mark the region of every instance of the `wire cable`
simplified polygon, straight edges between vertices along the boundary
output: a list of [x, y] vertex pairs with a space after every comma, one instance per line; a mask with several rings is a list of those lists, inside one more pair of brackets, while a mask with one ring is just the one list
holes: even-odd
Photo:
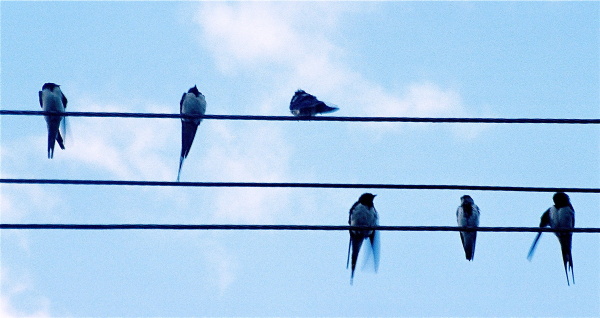
[[[405, 231], [428, 232], [434, 231], [441, 232], [469, 231], [488, 232], [560, 232], [563, 230], [558, 229], [534, 227], [467, 227], [445, 226], [378, 226], [368, 227], [339, 225], [250, 225], [228, 224], [14, 224], [4, 223], [0, 225], [0, 229], [21, 229], [70, 230], [284, 230], [327, 231], [367, 230], [390, 231]], [[583, 233], [600, 233], [600, 228], [573, 228], [566, 232]]]
[[430, 185], [408, 184], [360, 184], [338, 183], [285, 183], [263, 182], [185, 182], [163, 181], [139, 181], [117, 180], [98, 180], [54, 179], [17, 179], [1, 178], [0, 183], [11, 184], [49, 184], [72, 185], [103, 185], [126, 186], [164, 186], [187, 187], [231, 187], [254, 188], [319, 188], [342, 189], [400, 189], [423, 190], [465, 190], [488, 191], [505, 191], [528, 192], [560, 192], [583, 193], [600, 193], [600, 188], [580, 188], [558, 187], [529, 187], [507, 186], [483, 186], [461, 185]]
[[[74, 117], [109, 117], [132, 118], [196, 118], [222, 120], [244, 120], [267, 121], [328, 121], [351, 122], [388, 122], [435, 123], [494, 123], [517, 124], [600, 124], [600, 119], [577, 119], [573, 118], [569, 119], [553, 118], [469, 118], [447, 117], [443, 118], [421, 117], [348, 117], [326, 116], [299, 117], [291, 116], [272, 116], [250, 115], [188, 115], [161, 113], [135, 113], [113, 112], [64, 112], [59, 115]], [[46, 115], [56, 115], [56, 112], [33, 111], [17, 110], [0, 110], [0, 115], [33, 115], [37, 116]]]

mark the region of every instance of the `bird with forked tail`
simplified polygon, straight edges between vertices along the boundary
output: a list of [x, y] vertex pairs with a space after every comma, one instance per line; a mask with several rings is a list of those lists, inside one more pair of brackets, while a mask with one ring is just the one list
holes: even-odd
[[[180, 114], [185, 115], [204, 115], [206, 110], [206, 103], [205, 96], [199, 92], [196, 85], [189, 89], [188, 92], [183, 94], [180, 103]], [[182, 127], [182, 144], [177, 181], [180, 181], [180, 175], [183, 162], [189, 153], [198, 127], [202, 119], [200, 118], [185, 118], [181, 117]]]
[[[478, 206], [475, 204], [473, 199], [468, 195], [461, 196], [461, 204], [458, 208], [456, 213], [458, 226], [463, 227], [479, 227], [479, 220], [480, 212]], [[470, 261], [474, 260], [474, 255], [476, 243], [477, 231], [461, 231], [460, 235], [465, 254], [466, 259]]]
[[[568, 273], [570, 269], [573, 283], [575, 284], [573, 268], [573, 261], [571, 252], [572, 242], [572, 232], [567, 231], [574, 228], [575, 213], [573, 207], [570, 202], [568, 195], [563, 192], [556, 192], [553, 197], [554, 205], [545, 211], [542, 216], [539, 226], [543, 228], [548, 226], [554, 229], [559, 229], [564, 230], [555, 232], [561, 246], [562, 257], [568, 285], [570, 285]], [[542, 233], [543, 232], [539, 232], [533, 242], [527, 257], [531, 262], [538, 241]]]
[[[40, 106], [46, 112], [64, 113], [66, 111], [67, 103], [67, 99], [60, 89], [60, 85], [53, 83], [45, 83], [42, 88], [42, 89], [38, 94]], [[52, 160], [54, 151], [55, 141], [58, 142], [61, 149], [65, 150], [64, 141], [59, 128], [62, 124], [63, 133], [66, 133], [66, 119], [59, 114], [55, 115], [44, 115], [47, 124], [48, 136], [47, 144], [48, 146], [48, 158]]]
[[[379, 235], [378, 231], [372, 230], [350, 230], [350, 238], [348, 250], [347, 268], [350, 262], [350, 253], [352, 250], [351, 277], [351, 283], [352, 285], [358, 255], [364, 240], [369, 239], [374, 258], [375, 271], [377, 271], [379, 262]], [[364, 193], [359, 197], [358, 201], [354, 203], [349, 212], [349, 218], [348, 223], [352, 226], [363, 226], [370, 227], [378, 225], [378, 215], [376, 210], [375, 210], [373, 201], [376, 195], [369, 193]]]

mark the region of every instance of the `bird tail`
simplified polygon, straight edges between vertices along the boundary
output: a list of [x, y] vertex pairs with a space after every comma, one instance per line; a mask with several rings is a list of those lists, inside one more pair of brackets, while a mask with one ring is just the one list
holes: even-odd
[[568, 284], [569, 286], [569, 280], [568, 271], [571, 270], [572, 280], [575, 284], [573, 268], [573, 263], [571, 251], [572, 239], [572, 233], [566, 233], [564, 234], [560, 234], [559, 239], [561, 245], [561, 249], [562, 253], [565, 272]]
[[463, 242], [464, 252], [465, 250], [465, 256], [468, 261], [472, 261], [474, 258], [474, 254], [476, 243], [476, 239], [477, 233], [475, 232], [461, 232], [461, 238]]
[[180, 175], [182, 166], [184, 159], [184, 157], [182, 156], [180, 156], [180, 160], [178, 172], [177, 178], [177, 182], [181, 181], [180, 180]]
[[[47, 146], [48, 144], [48, 158], [52, 160], [54, 151], [55, 141], [59, 139], [59, 129], [60, 121], [56, 121], [55, 116], [48, 116], [46, 119], [47, 123], [48, 133]], [[62, 145], [62, 137], [60, 137], [59, 145], [64, 149], [64, 145]]]
[[55, 138], [51, 135], [53, 135], [49, 130], [48, 135], [48, 158], [51, 159], [53, 158], [54, 146]]
[[369, 237], [373, 254], [374, 260], [374, 269], [376, 273], [378, 271], [380, 255], [380, 244], [379, 231], [373, 231], [371, 235]]
[[188, 155], [192, 145], [198, 126], [198, 125], [192, 122], [182, 121], [182, 144], [181, 157], [186, 159]]
[[[61, 149], [65, 150], [64, 142], [66, 139], [68, 132], [67, 128], [68, 128], [67, 116], [61, 116], [61, 120], [60, 127], [62, 130], [62, 137], [59, 129], [58, 134], [57, 141], [59, 142], [59, 146], [61, 146]], [[60, 140], [58, 139], [59, 137], [60, 139]]]
[[316, 110], [317, 113], [328, 113], [337, 111], [340, 108], [336, 107], [330, 106], [326, 104], [323, 102], [322, 102], [317, 105]]
[[351, 234], [352, 255], [351, 272], [351, 284], [352, 284], [358, 256], [361, 246], [364, 240], [363, 236], [359, 234]]
[[534, 253], [539, 239], [540, 239], [542, 232], [538, 232], [538, 233], [534, 240], [527, 256], [527, 258], [530, 262], [532, 258]]
[[181, 170], [184, 159], [188, 156], [198, 127], [196, 123], [186, 121], [182, 121], [182, 145], [180, 159], [177, 181], [179, 181], [180, 177]]
[[352, 239], [350, 239], [349, 242], [348, 250], [347, 259], [347, 264], [346, 268], [348, 268], [349, 264], [350, 256], [350, 251], [352, 244]]
[[57, 134], [56, 140], [58, 143], [61, 149], [64, 150], [65, 148], [63, 139], [61, 135], [60, 131], [58, 131]]

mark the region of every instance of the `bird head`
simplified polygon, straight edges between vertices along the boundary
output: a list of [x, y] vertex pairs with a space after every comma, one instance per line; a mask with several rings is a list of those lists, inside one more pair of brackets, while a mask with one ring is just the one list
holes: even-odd
[[463, 195], [461, 198], [461, 203], [462, 205], [469, 204], [474, 204], [474, 200], [468, 195]]
[[45, 83], [42, 88], [42, 90], [48, 89], [48, 90], [52, 91], [56, 88], [60, 87], [60, 85], [53, 83]]
[[358, 201], [362, 204], [368, 207], [373, 207], [374, 205], [373, 201], [376, 195], [369, 193], [365, 193], [361, 195]]
[[554, 194], [553, 198], [554, 204], [557, 207], [555, 208], [559, 208], [567, 206], [571, 206], [570, 200], [568, 195], [566, 193], [562, 192], [558, 192]]
[[195, 86], [189, 89], [188, 92], [188, 93], [192, 93], [193, 94], [197, 97], [201, 94], [197, 88], [196, 84]]

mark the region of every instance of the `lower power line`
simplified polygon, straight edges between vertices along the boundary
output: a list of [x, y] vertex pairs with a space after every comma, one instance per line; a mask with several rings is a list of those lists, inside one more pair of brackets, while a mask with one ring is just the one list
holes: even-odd
[[[383, 226], [365, 227], [340, 225], [250, 225], [228, 224], [14, 224], [4, 223], [0, 225], [0, 229], [43, 230], [293, 230], [316, 231], [337, 231], [358, 230], [401, 231], [408, 231], [429, 232], [433, 231], [442, 232], [468, 231], [489, 232], [560, 232], [565, 230], [548, 228], [532, 227], [467, 227], [445, 226]], [[565, 232], [584, 233], [600, 233], [600, 228], [572, 228]]]

